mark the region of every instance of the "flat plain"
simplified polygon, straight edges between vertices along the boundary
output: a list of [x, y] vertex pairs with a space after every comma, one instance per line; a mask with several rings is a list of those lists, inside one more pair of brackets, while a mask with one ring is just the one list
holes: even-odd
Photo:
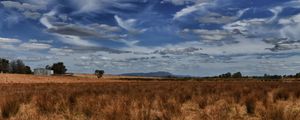
[[300, 116], [300, 82], [294, 81], [285, 82], [284, 81], [269, 81], [234, 79], [223, 79], [218, 81], [210, 80], [183, 80], [163, 80], [160, 78], [150, 78], [118, 76], [107, 75], [100, 79], [93, 75], [83, 74], [77, 74], [73, 76], [41, 76], [8, 74], [0, 74], [0, 110], [2, 119], [23, 120], [126, 120], [250, 120], [299, 120]]

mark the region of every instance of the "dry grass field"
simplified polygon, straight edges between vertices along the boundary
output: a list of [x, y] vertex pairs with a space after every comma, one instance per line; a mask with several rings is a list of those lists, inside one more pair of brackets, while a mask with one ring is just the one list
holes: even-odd
[[1, 74], [0, 77], [0, 103], [1, 119], [22, 120], [119, 120], [299, 120], [300, 116], [300, 83], [296, 82], [271, 82], [249, 81], [240, 82], [234, 81], [220, 82], [196, 81], [138, 81], [136, 77], [134, 81], [125, 81], [129, 77], [111, 76], [106, 76], [100, 80], [95, 78], [94, 76], [81, 74], [73, 77], [68, 77], [56, 76], [48, 77], [25, 75]]

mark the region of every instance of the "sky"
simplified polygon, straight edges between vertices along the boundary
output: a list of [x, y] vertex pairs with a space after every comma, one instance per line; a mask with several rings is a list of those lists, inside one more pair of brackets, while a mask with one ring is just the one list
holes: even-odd
[[20, 59], [33, 68], [41, 67], [58, 62], [64, 62], [70, 72], [92, 73], [97, 69], [102, 69], [111, 74], [138, 72], [167, 71], [175, 74], [199, 76], [206, 76], [217, 75], [227, 72], [241, 72], [245, 75], [282, 74], [294, 74], [300, 71], [300, 0], [10, 0], [0, 0], [0, 57], [12, 60]]

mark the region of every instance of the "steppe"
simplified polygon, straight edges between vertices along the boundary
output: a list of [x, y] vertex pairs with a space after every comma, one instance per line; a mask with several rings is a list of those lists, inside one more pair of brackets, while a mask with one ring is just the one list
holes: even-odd
[[244, 78], [217, 81], [213, 80], [184, 80], [153, 78], [134, 77], [105, 75], [102, 79], [97, 79], [96, 76], [87, 74], [76, 74], [73, 76], [41, 76], [8, 74], [0, 74], [0, 107], [1, 119], [22, 120], [121, 120], [299, 120], [300, 116], [300, 83], [297, 81], [288, 81], [290, 82], [278, 81], [244, 80]]

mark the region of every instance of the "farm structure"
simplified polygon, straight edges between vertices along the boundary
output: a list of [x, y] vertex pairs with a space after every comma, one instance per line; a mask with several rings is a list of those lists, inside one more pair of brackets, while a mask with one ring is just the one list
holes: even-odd
[[53, 70], [49, 70], [44, 68], [37, 68], [35, 69], [34, 70], [34, 75], [46, 76], [50, 76], [54, 74]]

